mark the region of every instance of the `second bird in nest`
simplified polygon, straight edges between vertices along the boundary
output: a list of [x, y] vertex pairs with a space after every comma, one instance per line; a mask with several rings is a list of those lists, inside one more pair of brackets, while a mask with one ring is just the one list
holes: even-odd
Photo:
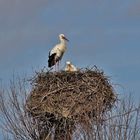
[[67, 61], [66, 64], [65, 71], [69, 72], [73, 72], [77, 71], [77, 68], [69, 61]]

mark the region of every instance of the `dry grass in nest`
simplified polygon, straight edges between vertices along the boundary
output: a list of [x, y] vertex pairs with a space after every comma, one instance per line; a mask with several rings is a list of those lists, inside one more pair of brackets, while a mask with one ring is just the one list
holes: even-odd
[[47, 129], [54, 126], [59, 125], [59, 131], [63, 131], [64, 127], [68, 127], [65, 129], [74, 129], [75, 124], [87, 124], [87, 122], [93, 122], [93, 121], [103, 117], [106, 112], [111, 109], [114, 104], [116, 100], [116, 96], [108, 78], [104, 74], [104, 73], [95, 67], [91, 69], [86, 69], [75, 72], [67, 72], [63, 71], [57, 72], [46, 72], [42, 71], [38, 73], [36, 73], [35, 77], [31, 80], [33, 87], [29, 97], [26, 105], [29, 113], [33, 118], [38, 120]]

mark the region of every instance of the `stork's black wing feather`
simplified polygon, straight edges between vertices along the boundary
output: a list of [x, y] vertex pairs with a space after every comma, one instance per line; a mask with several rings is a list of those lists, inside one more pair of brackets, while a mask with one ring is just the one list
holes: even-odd
[[53, 67], [51, 66], [55, 65], [56, 61], [55, 60], [56, 53], [54, 53], [50, 55], [50, 51], [49, 53], [48, 66], [49, 67]]

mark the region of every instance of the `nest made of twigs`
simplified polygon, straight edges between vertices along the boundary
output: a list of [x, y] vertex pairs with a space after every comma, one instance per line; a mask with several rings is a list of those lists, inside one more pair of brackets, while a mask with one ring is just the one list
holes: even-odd
[[65, 118], [81, 122], [86, 120], [87, 119], [91, 119], [91, 120], [98, 116], [102, 115], [105, 111], [107, 111], [113, 106], [115, 101], [116, 101], [116, 96], [108, 78], [104, 75], [104, 73], [96, 68], [92, 68], [94, 69], [90, 69], [80, 70], [76, 72], [67, 72], [63, 71], [59, 72], [45, 72], [43, 71], [35, 74], [37, 75], [31, 80], [32, 82], [33, 87], [27, 102], [28, 111], [30, 112], [33, 117], [46, 117], [48, 116], [45, 114], [51, 115], [49, 114], [53, 115], [55, 121], [59, 118], [59, 120]]

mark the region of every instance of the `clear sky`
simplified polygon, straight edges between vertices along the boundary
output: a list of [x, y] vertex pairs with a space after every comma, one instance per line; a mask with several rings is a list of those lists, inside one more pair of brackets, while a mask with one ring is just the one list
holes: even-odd
[[140, 90], [140, 13], [140, 0], [0, 0], [0, 78], [6, 85], [12, 77], [13, 73], [23, 76], [24, 75], [28, 76], [32, 75], [33, 71], [47, 66], [48, 52], [58, 41], [58, 36], [60, 33], [64, 33], [70, 41], [68, 44], [68, 49], [64, 56], [61, 64], [61, 68], [64, 68], [65, 61], [70, 60], [78, 67], [84, 67], [96, 65], [101, 69], [109, 76], [111, 76], [111, 80], [114, 84], [118, 84], [122, 86], [115, 86], [120, 93], [121, 94], [128, 94], [131, 92], [134, 96], [136, 100], [140, 99], [139, 88]]

